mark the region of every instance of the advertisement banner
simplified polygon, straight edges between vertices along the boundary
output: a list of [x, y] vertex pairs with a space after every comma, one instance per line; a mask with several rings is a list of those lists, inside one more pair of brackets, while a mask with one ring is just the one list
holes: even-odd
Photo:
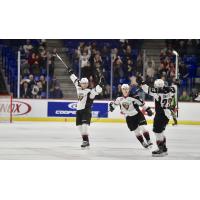
[[[75, 102], [60, 102], [50, 101], [52, 102], [48, 102], [48, 117], [76, 117], [76, 109], [77, 103]], [[93, 103], [92, 110], [92, 117], [95, 117], [108, 118], [108, 103]]]

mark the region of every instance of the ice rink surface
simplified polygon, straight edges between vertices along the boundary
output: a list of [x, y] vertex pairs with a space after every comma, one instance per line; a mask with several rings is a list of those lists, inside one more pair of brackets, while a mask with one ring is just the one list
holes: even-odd
[[[154, 144], [154, 147], [150, 150], [144, 149], [136, 139], [135, 135], [128, 130], [125, 123], [92, 123], [90, 129], [90, 140], [91, 146], [88, 150], [83, 150], [80, 148], [81, 138], [79, 133], [74, 123], [47, 123], [49, 122], [42, 123], [36, 122], [32, 123], [28, 122], [22, 123], [23, 122], [13, 123], [14, 124], [2, 123], [0, 125], [0, 160], [4, 159], [8, 160], [13, 159], [22, 160], [29, 159], [33, 160], [37, 159], [50, 160], [86, 160], [84, 159], [93, 160], [124, 160], [122, 159], [131, 160], [143, 160], [152, 159], [156, 160], [163, 159], [171, 159], [175, 160], [186, 159], [200, 159], [200, 126], [180, 125], [174, 127], [169, 124], [166, 130], [167, 142], [169, 150], [169, 156], [162, 158], [152, 158], [151, 153], [156, 147]], [[152, 132], [152, 125], [148, 125], [148, 128], [151, 134], [152, 141], [155, 143], [155, 138]]]

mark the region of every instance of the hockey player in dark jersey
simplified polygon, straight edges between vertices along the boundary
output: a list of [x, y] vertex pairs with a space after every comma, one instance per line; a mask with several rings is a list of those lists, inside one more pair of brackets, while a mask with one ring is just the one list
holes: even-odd
[[152, 116], [153, 114], [150, 108], [151, 107], [146, 107], [143, 101], [137, 96], [130, 94], [130, 88], [128, 84], [123, 84], [121, 88], [122, 94], [122, 96], [118, 97], [115, 101], [110, 103], [110, 109], [111, 113], [119, 104], [121, 111], [121, 113], [125, 115], [127, 125], [130, 131], [134, 131], [135, 134], [137, 138], [144, 148], [148, 148], [154, 144], [151, 142], [149, 133], [145, 126], [147, 123], [145, 118], [142, 112], [140, 111], [139, 106], [143, 107], [149, 116]]
[[136, 81], [141, 88], [142, 88], [144, 92], [154, 97], [155, 103], [155, 111], [156, 113], [154, 118], [153, 127], [153, 132], [155, 133], [158, 150], [153, 151], [152, 154], [153, 157], [157, 157], [166, 156], [168, 150], [166, 146], [166, 138], [164, 134], [165, 129], [169, 121], [171, 114], [171, 109], [170, 111], [172, 99], [175, 94], [175, 88], [173, 87], [166, 87], [164, 84], [164, 80], [160, 79], [155, 80], [154, 85], [154, 87], [150, 87], [143, 81], [142, 77], [138, 77], [137, 76]]
[[99, 83], [96, 87], [91, 89], [89, 87], [88, 89], [89, 83], [89, 82], [87, 78], [82, 78], [80, 81], [73, 72], [72, 69], [69, 69], [70, 78], [74, 84], [76, 88], [78, 99], [77, 105], [76, 120], [76, 126], [78, 126], [78, 128], [82, 136], [83, 142], [81, 146], [83, 148], [87, 147], [90, 145], [89, 141], [89, 137], [88, 128], [90, 124], [92, 115], [91, 112], [91, 107], [93, 103], [93, 101], [96, 95], [99, 95], [102, 91], [101, 83]]

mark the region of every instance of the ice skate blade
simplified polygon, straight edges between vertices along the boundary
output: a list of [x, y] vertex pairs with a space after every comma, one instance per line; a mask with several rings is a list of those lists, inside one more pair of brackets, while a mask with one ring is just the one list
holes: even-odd
[[86, 150], [90, 149], [90, 146], [85, 146], [87, 147], [81, 147], [82, 150]]
[[168, 155], [168, 153], [166, 152], [161, 153], [163, 154], [152, 154], [152, 157], [163, 157]]
[[154, 144], [150, 144], [150, 146], [149, 144], [147, 148], [149, 149], [152, 149], [153, 145]]

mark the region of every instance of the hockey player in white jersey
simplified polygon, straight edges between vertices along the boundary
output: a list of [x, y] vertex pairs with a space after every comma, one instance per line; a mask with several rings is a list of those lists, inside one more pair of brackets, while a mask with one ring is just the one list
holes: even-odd
[[195, 95], [194, 100], [195, 101], [196, 101], [200, 102], [200, 92], [199, 92]]
[[89, 82], [87, 78], [82, 78], [80, 81], [73, 72], [72, 69], [69, 69], [68, 71], [70, 75], [70, 78], [74, 84], [76, 88], [78, 99], [76, 117], [76, 126], [78, 126], [78, 128], [81, 134], [83, 141], [82, 145], [80, 146], [83, 148], [87, 147], [90, 145], [89, 140], [89, 134], [88, 130], [91, 120], [92, 115], [91, 112], [91, 107], [93, 103], [93, 101], [96, 95], [99, 95], [102, 91], [101, 83], [99, 83], [96, 87], [92, 89], [88, 88], [89, 84]]
[[133, 96], [130, 92], [130, 88], [128, 84], [124, 84], [121, 86], [121, 90], [123, 95], [122, 96], [117, 98], [115, 101], [110, 103], [110, 111], [112, 111], [117, 107], [115, 106], [120, 106], [121, 112], [121, 113], [125, 115], [127, 125], [130, 131], [134, 131], [135, 134], [137, 138], [144, 148], [147, 148], [153, 145], [151, 141], [149, 133], [145, 126], [147, 123], [145, 118], [142, 112], [140, 111], [139, 106], [140, 106], [146, 111], [149, 116], [152, 116], [153, 114], [150, 108], [146, 106], [142, 100], [137, 96]]
[[175, 94], [175, 88], [173, 87], [165, 87], [164, 82], [162, 79], [156, 79], [154, 83], [154, 87], [150, 87], [143, 81], [142, 77], [138, 77], [137, 76], [136, 81], [141, 88], [142, 88], [144, 92], [154, 97], [155, 103], [155, 111], [156, 113], [154, 119], [153, 128], [153, 132], [155, 133], [158, 150], [153, 151], [152, 154], [153, 157], [157, 157], [166, 156], [168, 150], [166, 146], [166, 138], [164, 134], [165, 129], [169, 121], [171, 114], [171, 109], [170, 111], [172, 99]]

